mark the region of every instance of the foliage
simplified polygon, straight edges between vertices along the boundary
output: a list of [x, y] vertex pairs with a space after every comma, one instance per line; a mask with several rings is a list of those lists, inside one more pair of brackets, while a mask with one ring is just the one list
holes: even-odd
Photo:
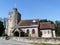
[[56, 32], [56, 36], [59, 37], [60, 37], [60, 22], [58, 21], [56, 21], [55, 28]]
[[56, 27], [58, 26], [54, 27], [56, 28], [56, 36], [58, 36], [59, 38], [60, 34], [60, 27]]
[[42, 22], [52, 22], [50, 23], [54, 24], [54, 22], [50, 20], [44, 19], [39, 21]]
[[47, 19], [42, 19], [44, 20], [40, 20], [40, 22], [47, 22]]
[[0, 35], [1, 37], [4, 31], [3, 21], [2, 23], [0, 20]]
[[11, 37], [10, 36], [6, 36], [6, 40], [9, 40]]
[[28, 33], [24, 33], [24, 37], [28, 37]]
[[52, 44], [40, 43], [31, 43], [34, 45], [60, 45], [60, 44]]

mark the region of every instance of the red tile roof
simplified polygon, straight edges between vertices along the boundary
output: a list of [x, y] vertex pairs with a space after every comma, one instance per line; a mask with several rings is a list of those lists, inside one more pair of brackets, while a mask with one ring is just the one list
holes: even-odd
[[51, 24], [51, 22], [40, 22], [40, 29], [55, 29], [55, 28], [54, 24]]
[[37, 19], [34, 19], [30, 20], [22, 20], [16, 25], [19, 26], [31, 26], [33, 22], [33, 20], [35, 20], [37, 25], [39, 25], [39, 20]]
[[40, 24], [38, 19], [32, 19], [30, 20], [22, 20], [15, 26], [32, 26], [33, 24], [33, 20], [37, 21], [36, 22], [35, 24], [40, 26], [40, 29], [55, 29], [55, 28], [54, 24], [51, 24], [51, 22], [40, 22]]

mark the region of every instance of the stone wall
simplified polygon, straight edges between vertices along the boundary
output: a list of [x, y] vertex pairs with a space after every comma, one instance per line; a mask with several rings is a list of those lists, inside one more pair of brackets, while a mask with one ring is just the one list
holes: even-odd
[[[60, 38], [37, 38], [25, 37], [11, 37], [11, 39], [10, 40], [23, 42], [26, 42], [30, 43], [34, 42], [39, 43], [49, 43], [56, 44], [60, 44]], [[2, 36], [0, 39], [4, 39]]]
[[52, 37], [52, 32], [51, 31], [53, 30], [47, 29], [45, 30], [40, 30], [42, 33], [42, 37]]
[[32, 42], [41, 43], [49, 43], [60, 44], [60, 38], [37, 38], [25, 37], [13, 37], [9, 40], [14, 40], [23, 42], [27, 42], [32, 43]]
[[[34, 37], [39, 37], [38, 34], [38, 27], [34, 27], [32, 28], [22, 28], [21, 30], [26, 33], [27, 33], [27, 29], [29, 30], [29, 36]], [[33, 34], [32, 35], [32, 31], [34, 28], [35, 33]]]

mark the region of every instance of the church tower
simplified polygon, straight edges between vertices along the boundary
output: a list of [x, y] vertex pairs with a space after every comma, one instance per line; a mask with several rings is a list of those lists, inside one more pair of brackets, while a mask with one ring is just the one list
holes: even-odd
[[12, 33], [12, 32], [14, 29], [12, 28], [16, 26], [17, 23], [18, 25], [18, 23], [21, 19], [21, 15], [18, 11], [17, 8], [13, 8], [13, 11], [11, 12], [9, 12], [8, 17], [8, 24], [7, 22], [8, 27], [7, 25], [8, 33], [6, 33], [10, 36], [14, 35]]

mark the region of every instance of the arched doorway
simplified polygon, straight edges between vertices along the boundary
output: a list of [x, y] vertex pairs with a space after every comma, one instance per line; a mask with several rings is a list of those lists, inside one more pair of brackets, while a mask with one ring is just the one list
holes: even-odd
[[20, 32], [16, 31], [14, 32], [14, 36], [19, 37], [19, 33]]

